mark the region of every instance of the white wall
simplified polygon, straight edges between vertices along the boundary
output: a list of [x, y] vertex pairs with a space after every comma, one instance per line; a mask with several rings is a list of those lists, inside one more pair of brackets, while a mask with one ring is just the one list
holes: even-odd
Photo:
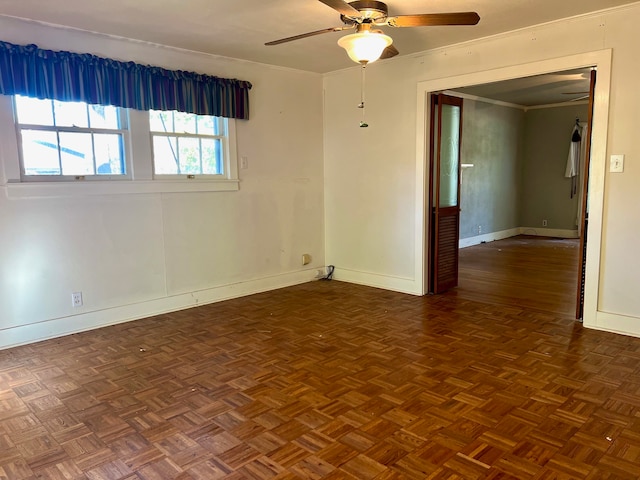
[[[237, 121], [238, 156], [248, 156], [249, 168], [240, 172], [240, 191], [232, 192], [120, 195], [50, 198], [8, 198], [0, 187], [0, 348], [217, 300], [311, 280], [324, 261], [322, 105], [322, 79], [320, 75], [211, 56], [8, 19], [0, 18], [0, 39], [18, 44], [37, 43], [41, 48], [87, 52], [117, 59], [252, 81], [250, 121]], [[84, 307], [72, 309], [70, 296], [73, 291], [83, 291]], [[301, 260], [302, 253], [312, 254], [313, 262], [303, 268]]]
[[640, 334], [640, 297], [636, 294], [640, 280], [640, 257], [637, 253], [636, 235], [640, 228], [640, 210], [634, 207], [640, 200], [640, 165], [640, 147], [636, 133], [640, 120], [640, 94], [637, 88], [640, 66], [637, 57], [640, 33], [636, 26], [640, 18], [640, 4], [628, 7], [539, 26], [465, 44], [375, 63], [368, 68], [367, 87], [369, 130], [357, 128], [358, 68], [353, 68], [325, 76], [325, 172], [326, 250], [327, 262], [336, 265], [336, 278], [420, 293], [423, 285], [417, 252], [422, 250], [416, 229], [423, 225], [423, 213], [415, 194], [423, 186], [422, 170], [415, 166], [421, 132], [416, 131], [422, 120], [416, 117], [416, 88], [420, 82], [516, 66], [611, 48], [613, 52], [610, 105], [606, 154], [621, 153], [626, 154], [625, 173], [614, 175], [600, 171], [591, 176], [602, 178], [605, 174], [600, 276], [596, 296], [599, 319], [591, 327]]
[[[410, 73], [414, 81], [401, 77], [408, 72], [400, 62], [379, 62], [367, 67], [366, 110], [368, 128], [360, 128], [361, 110], [357, 108], [360, 97], [360, 70], [356, 68], [327, 75], [325, 79], [325, 218], [327, 263], [337, 266], [336, 273], [341, 279], [408, 292], [413, 292], [415, 258], [413, 250], [416, 176], [415, 167], [415, 73]], [[394, 70], [393, 65], [400, 66], [400, 71]]]

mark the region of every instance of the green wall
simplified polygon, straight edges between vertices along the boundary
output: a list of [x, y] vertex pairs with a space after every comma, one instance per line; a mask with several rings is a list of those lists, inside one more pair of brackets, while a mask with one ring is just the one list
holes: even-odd
[[461, 149], [461, 163], [473, 164], [473, 168], [467, 168], [462, 172], [460, 239], [519, 227], [520, 196], [522, 169], [522, 147], [525, 128], [525, 114], [523, 110], [465, 99], [463, 107], [463, 129]]
[[583, 121], [587, 120], [588, 105], [569, 106], [531, 110], [526, 113], [523, 173], [522, 208], [520, 216], [521, 226], [531, 228], [541, 228], [543, 219], [549, 221], [546, 228], [572, 230], [576, 229], [576, 220], [579, 198], [570, 196], [571, 180], [564, 177], [573, 126], [577, 117]]
[[[480, 101], [465, 99], [464, 104], [461, 162], [475, 165], [464, 170], [462, 175], [460, 239], [521, 227], [538, 231], [545, 229], [576, 230], [577, 197], [570, 198], [570, 180], [564, 177], [571, 133], [576, 117], [586, 122], [588, 105], [574, 105], [536, 109], [525, 111], [521, 109], [496, 105]], [[544, 219], [548, 222], [546, 227], [541, 226]]]

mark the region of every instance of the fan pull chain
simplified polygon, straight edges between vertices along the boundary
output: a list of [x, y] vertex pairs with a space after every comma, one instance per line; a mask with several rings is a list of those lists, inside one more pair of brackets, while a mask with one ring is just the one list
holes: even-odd
[[362, 119], [359, 125], [362, 129], [368, 127], [365, 118], [365, 74], [366, 64], [363, 63], [361, 73], [361, 101], [357, 108], [362, 109]]

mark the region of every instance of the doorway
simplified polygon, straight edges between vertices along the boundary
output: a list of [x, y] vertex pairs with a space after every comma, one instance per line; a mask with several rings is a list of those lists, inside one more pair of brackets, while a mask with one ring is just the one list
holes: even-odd
[[418, 83], [418, 130], [417, 173], [425, 179], [416, 198], [418, 207], [424, 214], [420, 223], [420, 231], [422, 250], [416, 259], [416, 267], [422, 274], [422, 292], [426, 293], [430, 268], [430, 260], [425, 246], [431, 233], [428, 227], [428, 213], [425, 208], [425, 200], [427, 192], [429, 165], [427, 161], [429, 145], [428, 137], [429, 127], [429, 93], [467, 86], [525, 77], [570, 69], [596, 66], [599, 72], [599, 81], [595, 88], [594, 119], [592, 133], [592, 164], [589, 184], [590, 200], [589, 237], [586, 258], [585, 293], [585, 306], [584, 323], [588, 326], [595, 326], [597, 310], [602, 218], [602, 204], [604, 192], [604, 172], [606, 148], [606, 135], [608, 124], [608, 110], [611, 64], [611, 51], [606, 50], [492, 70], [427, 81]]
[[[573, 308], [576, 318], [581, 318], [582, 305], [581, 284], [583, 269], [577, 267], [580, 258], [577, 238], [585, 239], [583, 225], [586, 218], [583, 208], [586, 203], [587, 173], [591, 111], [589, 99], [595, 70], [584, 68], [468, 87], [445, 92], [465, 101], [461, 161], [466, 167], [460, 186], [460, 247], [468, 247], [459, 251], [461, 269], [460, 290], [466, 295], [473, 294], [473, 290], [488, 292], [503, 303], [510, 297], [518, 306], [532, 296], [562, 298], [563, 302], [550, 302], [554, 312], [565, 314]], [[514, 242], [504, 242], [503, 248], [467, 248], [524, 234], [529, 236]], [[536, 264], [518, 263], [514, 255], [528, 256], [527, 248], [533, 249], [537, 254]], [[488, 251], [493, 251], [492, 262], [475, 262], [470, 256], [474, 251], [483, 258]], [[493, 278], [495, 290], [479, 280], [479, 275]], [[545, 291], [544, 281], [551, 285], [556, 283], [556, 290]], [[503, 269], [513, 272], [510, 286]], [[566, 261], [559, 257], [560, 252], [568, 255]], [[522, 276], [514, 273], [516, 269], [526, 274]], [[547, 278], [546, 270], [555, 273]], [[567, 296], [567, 287], [574, 292]], [[432, 261], [437, 270], [440, 264]]]

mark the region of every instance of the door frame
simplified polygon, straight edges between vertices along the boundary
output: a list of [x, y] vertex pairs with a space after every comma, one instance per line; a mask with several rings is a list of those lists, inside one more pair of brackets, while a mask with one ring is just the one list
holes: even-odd
[[605, 174], [610, 93], [612, 49], [605, 49], [576, 55], [448, 77], [419, 82], [417, 86], [416, 119], [417, 128], [416, 135], [416, 227], [415, 258], [416, 280], [421, 283], [421, 292], [424, 296], [427, 292], [429, 269], [428, 241], [429, 240], [427, 198], [430, 167], [429, 163], [430, 133], [430, 94], [451, 89], [573, 69], [596, 66], [598, 73], [598, 79], [595, 90], [589, 183], [589, 218], [586, 263], [585, 298], [583, 322], [585, 326], [596, 328], [597, 324], [604, 197]]

